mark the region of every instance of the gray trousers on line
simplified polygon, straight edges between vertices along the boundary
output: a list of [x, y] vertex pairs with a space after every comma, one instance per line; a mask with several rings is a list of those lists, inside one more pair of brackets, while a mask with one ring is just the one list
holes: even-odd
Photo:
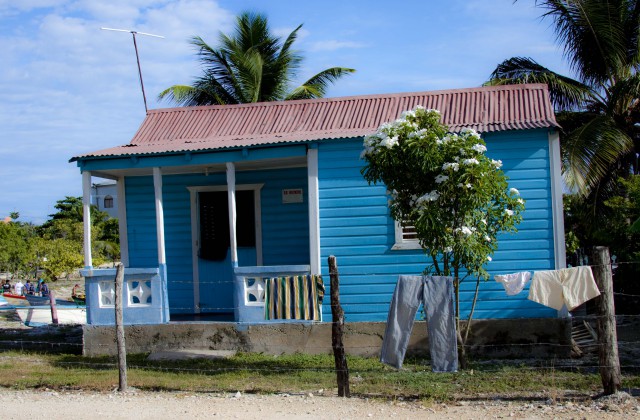
[[389, 310], [388, 318], [382, 345], [380, 360], [384, 363], [401, 369], [417, 311], [421, 303], [425, 309], [432, 368], [432, 372], [456, 372], [458, 368], [457, 342], [454, 306], [454, 290], [452, 277], [436, 276], [413, 276], [401, 275], [398, 280]]

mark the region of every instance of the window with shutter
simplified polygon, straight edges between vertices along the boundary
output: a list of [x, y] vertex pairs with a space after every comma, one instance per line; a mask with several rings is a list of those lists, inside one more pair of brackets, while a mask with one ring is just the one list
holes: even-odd
[[395, 243], [391, 249], [397, 250], [406, 249], [421, 249], [419, 242], [416, 232], [415, 227], [411, 225], [402, 223], [395, 221]]

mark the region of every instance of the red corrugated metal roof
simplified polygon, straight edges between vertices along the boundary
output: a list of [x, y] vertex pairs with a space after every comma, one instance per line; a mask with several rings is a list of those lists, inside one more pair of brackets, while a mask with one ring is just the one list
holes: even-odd
[[465, 126], [481, 132], [557, 127], [546, 84], [527, 84], [424, 92], [373, 95], [219, 106], [184, 107], [150, 110], [130, 144], [89, 153], [73, 158], [72, 161], [88, 157], [134, 155], [208, 150], [314, 140], [359, 137], [373, 133], [381, 124], [398, 118], [403, 111], [413, 109], [417, 105], [440, 110], [443, 122], [455, 133]]

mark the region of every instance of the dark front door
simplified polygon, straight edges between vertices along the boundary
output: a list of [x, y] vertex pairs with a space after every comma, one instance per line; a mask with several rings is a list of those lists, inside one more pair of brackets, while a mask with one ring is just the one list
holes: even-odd
[[[198, 192], [199, 230], [198, 254], [199, 289], [200, 301], [199, 300], [200, 311], [204, 313], [234, 313], [234, 307], [233, 268], [231, 260], [228, 202], [228, 195], [227, 191]], [[236, 227], [238, 258], [238, 264], [242, 266], [253, 266], [257, 264], [256, 245], [255, 205], [253, 190], [238, 190], [236, 194]]]

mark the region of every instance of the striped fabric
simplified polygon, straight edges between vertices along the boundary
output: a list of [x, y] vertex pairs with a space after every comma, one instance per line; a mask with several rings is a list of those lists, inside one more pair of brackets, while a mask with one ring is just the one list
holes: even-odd
[[321, 275], [301, 275], [299, 276], [287, 276], [267, 279], [265, 286], [265, 320], [282, 319], [308, 320], [321, 321], [321, 303], [324, 296], [324, 287]]

